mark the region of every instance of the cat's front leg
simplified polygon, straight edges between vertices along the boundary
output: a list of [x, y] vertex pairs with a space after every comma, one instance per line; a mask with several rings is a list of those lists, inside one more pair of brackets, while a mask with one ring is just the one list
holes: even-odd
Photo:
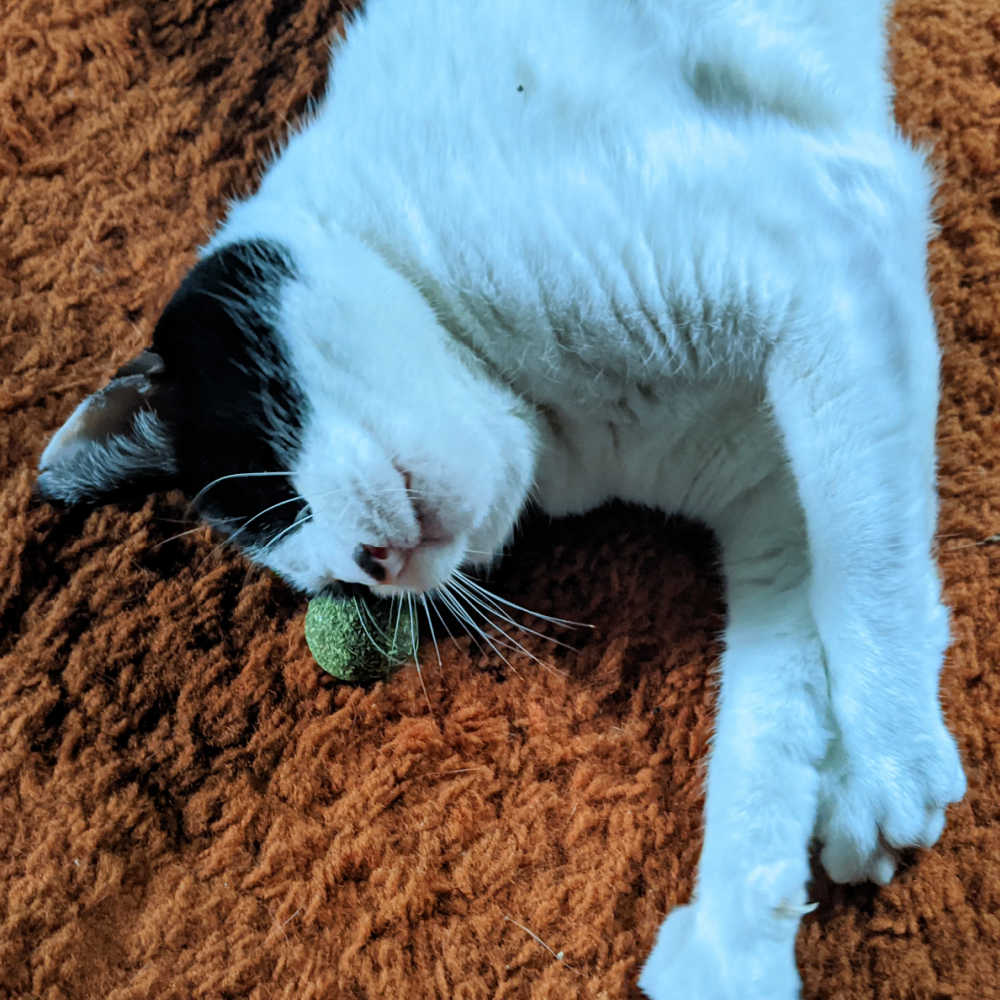
[[[899, 848], [934, 844], [943, 827], [945, 807], [964, 795], [965, 781], [954, 740], [945, 726], [938, 697], [938, 678], [947, 641], [947, 616], [931, 551], [935, 514], [933, 446], [937, 385], [937, 357], [932, 320], [915, 263], [913, 281], [897, 288], [859, 277], [827, 291], [839, 305], [813, 331], [777, 346], [768, 371], [768, 395], [794, 472], [806, 517], [812, 570], [810, 603], [826, 655], [832, 711], [839, 734], [824, 768], [817, 833], [824, 846], [820, 860], [836, 881], [889, 881]], [[880, 272], [890, 275], [901, 257], [900, 240], [890, 246], [894, 261]]]
[[793, 948], [800, 918], [807, 909], [808, 845], [815, 822], [819, 784], [818, 766], [826, 753], [831, 736], [822, 649], [810, 614], [804, 530], [790, 482], [763, 488], [733, 510], [719, 529], [726, 575], [728, 614], [716, 723], [707, 782], [705, 837], [693, 901], [668, 915], [640, 979], [640, 987], [654, 1000], [790, 1000], [800, 995]]

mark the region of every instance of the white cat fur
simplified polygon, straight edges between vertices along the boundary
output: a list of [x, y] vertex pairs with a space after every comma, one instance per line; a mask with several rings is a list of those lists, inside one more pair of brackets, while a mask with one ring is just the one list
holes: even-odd
[[[258, 557], [307, 590], [334, 578], [372, 583], [352, 557], [358, 543], [418, 548], [399, 579], [374, 591], [431, 590], [463, 563], [488, 563], [503, 547], [529, 495], [552, 515], [585, 510], [615, 496], [703, 519], [720, 535], [729, 613], [707, 792], [705, 840], [693, 900], [667, 917], [639, 983], [653, 1000], [797, 997], [794, 938], [805, 905], [810, 837], [820, 838], [823, 864], [835, 880], [889, 880], [898, 848], [935, 842], [948, 804], [965, 792], [958, 754], [941, 716], [936, 686], [949, 631], [931, 550], [935, 522], [934, 447], [938, 354], [924, 271], [932, 180], [922, 155], [900, 136], [891, 119], [882, 4], [868, 0], [572, 0], [370, 1], [334, 51], [327, 96], [267, 170], [257, 194], [234, 205], [206, 251], [257, 236], [285, 244], [300, 276], [284, 286], [278, 322], [312, 411], [294, 478], [314, 518]], [[406, 487], [426, 501], [420, 523]]]

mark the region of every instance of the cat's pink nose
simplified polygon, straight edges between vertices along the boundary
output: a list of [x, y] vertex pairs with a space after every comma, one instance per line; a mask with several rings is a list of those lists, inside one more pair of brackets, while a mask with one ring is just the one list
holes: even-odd
[[404, 568], [408, 552], [392, 547], [363, 544], [358, 546], [354, 553], [355, 562], [368, 575], [380, 583], [393, 583]]

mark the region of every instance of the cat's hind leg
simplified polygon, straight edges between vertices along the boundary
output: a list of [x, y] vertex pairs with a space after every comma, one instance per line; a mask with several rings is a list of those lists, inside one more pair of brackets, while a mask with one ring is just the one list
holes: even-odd
[[818, 768], [827, 752], [831, 736], [823, 654], [809, 606], [808, 584], [809, 568], [804, 527], [792, 480], [781, 470], [731, 506], [715, 525], [722, 548], [728, 609], [716, 724], [707, 779], [704, 842], [693, 900], [667, 916], [639, 983], [652, 1000], [792, 1000], [800, 994], [793, 945], [801, 916], [807, 910], [808, 846], [815, 825], [820, 780]]
[[937, 390], [937, 356], [932, 319], [916, 263], [911, 281], [892, 283], [902, 248], [892, 245], [893, 262], [868, 261], [866, 274], [828, 285], [818, 327], [778, 344], [767, 372], [768, 397], [790, 461], [806, 517], [812, 573], [809, 601], [825, 651], [832, 710], [839, 736], [825, 765], [817, 835], [824, 845], [820, 860], [836, 881], [889, 880], [894, 869], [896, 848], [931, 845], [942, 831], [945, 807], [963, 796], [966, 785], [955, 744], [943, 721], [938, 695], [938, 678], [948, 640], [947, 615], [931, 550], [935, 516], [933, 440]]

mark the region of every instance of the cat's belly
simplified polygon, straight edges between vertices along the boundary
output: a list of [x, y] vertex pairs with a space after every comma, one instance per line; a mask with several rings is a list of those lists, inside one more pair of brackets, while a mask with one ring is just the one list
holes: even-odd
[[539, 408], [542, 445], [538, 460], [535, 495], [542, 508], [554, 516], [587, 511], [610, 499], [622, 499], [697, 518], [712, 524], [733, 502], [784, 467], [784, 456], [776, 430], [758, 391], [753, 386], [705, 385], [678, 380], [623, 388], [620, 397], [599, 410], [584, 411], [545, 406]]

